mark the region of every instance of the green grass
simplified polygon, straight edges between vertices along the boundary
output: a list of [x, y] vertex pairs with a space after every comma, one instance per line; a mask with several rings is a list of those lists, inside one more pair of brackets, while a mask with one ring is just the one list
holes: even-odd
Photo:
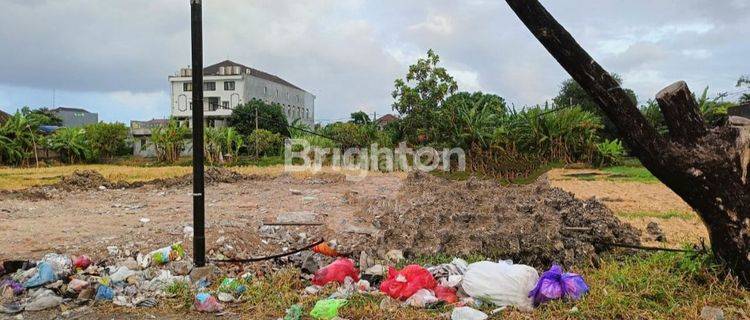
[[617, 166], [613, 167], [608, 167], [601, 170], [608, 174], [605, 179], [612, 181], [625, 181], [629, 182], [652, 183], [659, 183], [659, 180], [650, 173], [645, 167], [639, 166], [635, 167], [627, 166]]
[[673, 218], [678, 218], [684, 220], [692, 220], [698, 218], [697, 214], [692, 212], [688, 212], [673, 210], [661, 212], [657, 211], [648, 211], [628, 212], [618, 213], [618, 216], [625, 218], [655, 218], [667, 220]]

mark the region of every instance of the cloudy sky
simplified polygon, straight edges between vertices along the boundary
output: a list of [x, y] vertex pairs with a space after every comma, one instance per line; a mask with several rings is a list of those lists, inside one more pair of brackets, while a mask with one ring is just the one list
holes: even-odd
[[[356, 109], [383, 114], [391, 111], [393, 80], [404, 75], [408, 66], [432, 47], [440, 54], [444, 65], [458, 81], [461, 90], [493, 92], [502, 96], [516, 107], [544, 102], [554, 96], [567, 75], [525, 28], [503, 1], [475, 0], [368, 0], [204, 0], [204, 56], [206, 65], [228, 59], [278, 75], [316, 95], [316, 119], [324, 122], [345, 118]], [[169, 116], [168, 76], [190, 63], [189, 1], [183, 0], [0, 0], [4, 18], [0, 19], [0, 110], [11, 111], [25, 105], [34, 107], [51, 106], [54, 89], [57, 106], [82, 107], [99, 113], [101, 121], [125, 121]], [[625, 86], [634, 89], [642, 103], [674, 80], [686, 80], [695, 92], [709, 85], [711, 93], [739, 91], [733, 86], [740, 75], [750, 73], [748, 54], [750, 50], [750, 0], [646, 0], [553, 0], [544, 0], [548, 9], [606, 69], [623, 75]]]

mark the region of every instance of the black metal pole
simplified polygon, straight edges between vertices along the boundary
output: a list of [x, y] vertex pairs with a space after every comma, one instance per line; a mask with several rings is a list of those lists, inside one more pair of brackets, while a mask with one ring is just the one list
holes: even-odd
[[203, 66], [202, 27], [202, 17], [201, 0], [191, 0], [191, 25], [192, 59], [192, 99], [193, 103], [192, 114], [193, 168], [193, 220], [194, 226], [193, 249], [194, 262], [197, 267], [201, 267], [205, 265], [206, 261], [205, 256], [205, 219], [204, 215], [205, 211], [204, 200], [204, 170], [203, 103]]

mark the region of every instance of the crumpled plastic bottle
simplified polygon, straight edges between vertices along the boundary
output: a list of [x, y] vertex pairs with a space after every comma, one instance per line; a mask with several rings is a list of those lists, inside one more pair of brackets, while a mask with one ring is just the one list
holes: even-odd
[[558, 265], [554, 265], [548, 270], [543, 273], [533, 290], [529, 293], [529, 297], [533, 298], [534, 307], [548, 301], [563, 298], [569, 298], [575, 300], [579, 299], [588, 292], [589, 288], [585, 282], [581, 275], [573, 273], [564, 273], [562, 267]]

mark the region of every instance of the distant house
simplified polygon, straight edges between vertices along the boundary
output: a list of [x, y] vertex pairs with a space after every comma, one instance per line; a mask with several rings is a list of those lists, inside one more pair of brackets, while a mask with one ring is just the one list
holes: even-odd
[[[204, 99], [203, 103], [204, 117], [204, 126], [209, 127], [219, 127], [226, 126], [227, 119], [237, 105], [243, 104], [255, 99], [280, 105], [290, 123], [296, 120], [311, 126], [314, 124], [315, 96], [301, 88], [275, 75], [231, 61], [227, 60], [204, 68], [203, 81]], [[185, 121], [190, 126], [193, 105], [192, 100], [192, 69], [182, 69], [176, 74], [169, 77], [171, 88], [171, 116], [178, 120]]]
[[169, 121], [168, 119], [154, 119], [147, 121], [131, 121], [130, 126], [130, 133], [133, 140], [133, 156], [151, 157], [155, 156], [154, 147], [149, 145], [149, 141], [153, 128], [164, 127], [168, 125]]
[[389, 124], [400, 119], [396, 116], [391, 114], [387, 114], [375, 120], [376, 125], [382, 130]]
[[50, 111], [62, 120], [62, 127], [81, 127], [89, 124], [93, 124], [98, 123], [98, 113], [92, 113], [84, 109], [77, 108], [59, 107], [60, 108], [51, 109]]

